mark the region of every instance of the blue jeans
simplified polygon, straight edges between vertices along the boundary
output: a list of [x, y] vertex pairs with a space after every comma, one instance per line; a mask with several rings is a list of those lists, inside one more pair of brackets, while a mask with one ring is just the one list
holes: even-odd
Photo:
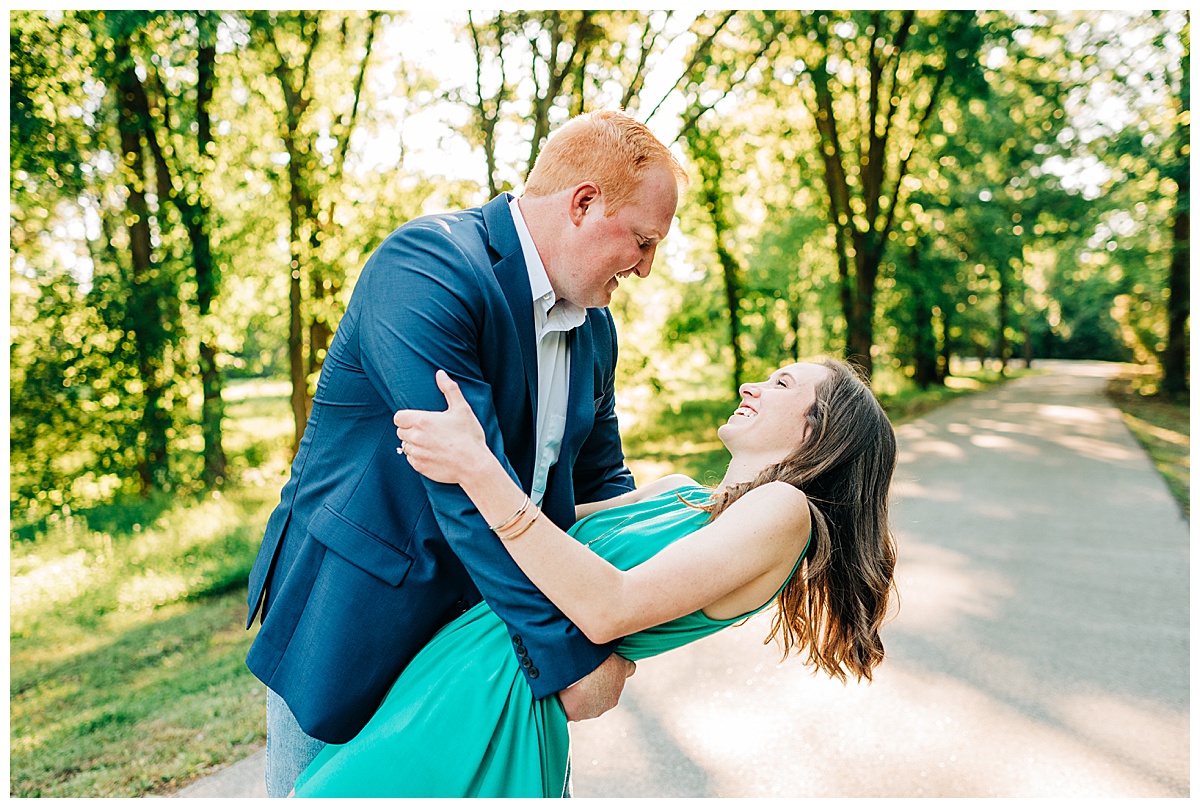
[[268, 797], [286, 798], [294, 787], [295, 781], [326, 744], [305, 734], [283, 699], [267, 688], [266, 720], [267, 724], [266, 762], [266, 784]]

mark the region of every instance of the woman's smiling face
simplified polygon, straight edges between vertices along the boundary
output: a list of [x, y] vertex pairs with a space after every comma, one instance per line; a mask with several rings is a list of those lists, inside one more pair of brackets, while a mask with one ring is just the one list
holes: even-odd
[[829, 369], [821, 365], [810, 363], [796, 363], [781, 368], [763, 382], [743, 384], [740, 389], [742, 400], [738, 408], [718, 430], [718, 435], [731, 452], [769, 453], [781, 460], [797, 448], [806, 436], [808, 429], [806, 416], [816, 399], [816, 385], [830, 377]]

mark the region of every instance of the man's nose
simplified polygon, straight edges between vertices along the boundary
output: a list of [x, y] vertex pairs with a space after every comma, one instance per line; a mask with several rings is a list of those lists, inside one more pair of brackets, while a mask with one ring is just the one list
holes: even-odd
[[757, 384], [751, 383], [743, 383], [739, 388], [739, 394], [745, 397], [749, 397], [757, 395], [758, 391], [758, 387]]
[[651, 273], [653, 260], [656, 252], [656, 247], [650, 247], [639, 263], [634, 268], [635, 274], [640, 278], [646, 278]]

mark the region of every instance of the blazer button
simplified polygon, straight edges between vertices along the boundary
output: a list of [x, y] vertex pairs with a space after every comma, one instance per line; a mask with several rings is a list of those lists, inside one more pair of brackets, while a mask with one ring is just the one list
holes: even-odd
[[515, 634], [512, 638], [514, 645], [519, 646], [523, 644], [520, 636]]
[[517, 645], [515, 650], [518, 655], [524, 656], [527, 654], [527, 650], [525, 646], [521, 645]]
[[527, 672], [529, 678], [534, 679], [539, 676], [539, 670], [535, 667], [530, 667]]
[[520, 662], [521, 666], [528, 669], [532, 669], [532, 663], [531, 659], [527, 656], [522, 656]]

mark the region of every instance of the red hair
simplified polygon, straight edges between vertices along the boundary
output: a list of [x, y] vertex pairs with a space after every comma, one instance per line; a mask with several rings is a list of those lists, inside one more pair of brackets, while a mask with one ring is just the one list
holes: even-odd
[[687, 187], [689, 178], [670, 150], [655, 137], [647, 127], [622, 111], [612, 110], [598, 110], [572, 118], [550, 137], [540, 153], [525, 185], [524, 195], [534, 197], [551, 195], [589, 181], [595, 183], [603, 195], [605, 215], [610, 217], [634, 197], [647, 171], [655, 167], [665, 168], [671, 172], [680, 191]]

